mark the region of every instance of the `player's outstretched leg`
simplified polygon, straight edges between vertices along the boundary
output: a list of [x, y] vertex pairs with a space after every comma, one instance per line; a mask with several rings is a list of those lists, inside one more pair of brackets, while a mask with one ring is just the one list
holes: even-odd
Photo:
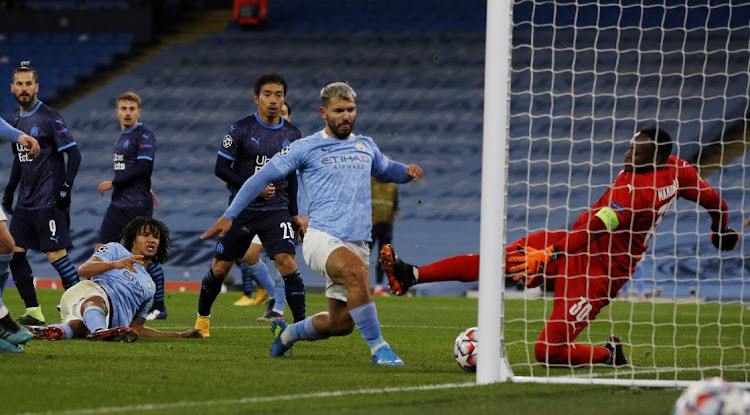
[[139, 339], [139, 335], [137, 331], [129, 327], [117, 327], [109, 329], [103, 329], [92, 332], [87, 335], [87, 340], [95, 341], [100, 340], [114, 342], [129, 343], [137, 341]]
[[65, 333], [64, 329], [58, 326], [50, 326], [46, 327], [38, 326], [30, 326], [29, 329], [33, 335], [33, 338], [37, 340], [63, 340], [65, 337]]
[[606, 363], [606, 364], [616, 366], [622, 366], [627, 365], [627, 360], [622, 347], [621, 338], [612, 334], [607, 340], [604, 347], [608, 349], [610, 353], [610, 356]]
[[400, 260], [396, 254], [394, 248], [389, 244], [385, 244], [381, 251], [379, 260], [386, 275], [391, 289], [395, 294], [400, 296], [405, 294], [412, 285], [416, 284], [416, 279], [414, 275], [414, 267]]

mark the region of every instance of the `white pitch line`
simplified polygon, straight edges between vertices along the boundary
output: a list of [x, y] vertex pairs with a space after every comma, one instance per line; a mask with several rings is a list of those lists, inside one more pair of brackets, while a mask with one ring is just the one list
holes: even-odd
[[398, 392], [425, 391], [479, 386], [474, 381], [465, 383], [455, 383], [401, 387], [395, 387], [375, 389], [367, 389], [321, 392], [293, 395], [270, 396], [260, 397], [250, 397], [235, 399], [225, 399], [206, 401], [186, 401], [157, 404], [145, 404], [125, 406], [97, 408], [48, 412], [33, 412], [23, 413], [17, 415], [42, 415], [46, 414], [67, 415], [79, 415], [125, 413], [153, 411], [166, 409], [183, 408], [209, 407], [217, 405], [240, 405], [256, 403], [284, 401], [300, 399], [314, 399], [358, 395], [367, 395]]

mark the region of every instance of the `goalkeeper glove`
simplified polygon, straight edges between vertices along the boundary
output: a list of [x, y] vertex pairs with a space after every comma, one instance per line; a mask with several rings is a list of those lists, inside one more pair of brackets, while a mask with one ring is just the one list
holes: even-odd
[[518, 251], [524, 255], [516, 255], [508, 257], [508, 262], [518, 264], [510, 267], [508, 270], [511, 274], [517, 274], [512, 278], [517, 281], [527, 277], [526, 286], [532, 288], [541, 284], [542, 279], [540, 277], [544, 270], [546, 264], [557, 259], [561, 255], [553, 245], [541, 250], [530, 247], [518, 247]]
[[731, 228], [727, 227], [720, 231], [716, 231], [712, 230], [711, 235], [711, 242], [717, 249], [727, 251], [733, 250], [736, 246], [739, 239], [739, 235], [737, 231]]
[[71, 202], [71, 186], [65, 182], [60, 188], [56, 196], [56, 206], [60, 209], [66, 209], [70, 206]]
[[12, 207], [14, 200], [14, 195], [15, 189], [11, 189], [7, 186], [6, 186], [3, 197], [2, 202], [2, 206], [6, 213], [10, 214], [14, 213]]

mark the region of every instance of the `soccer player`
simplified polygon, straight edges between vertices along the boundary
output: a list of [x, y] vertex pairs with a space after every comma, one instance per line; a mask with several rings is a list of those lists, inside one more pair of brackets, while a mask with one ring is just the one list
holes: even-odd
[[382, 181], [404, 183], [421, 180], [424, 171], [417, 165], [407, 165], [387, 159], [380, 151], [371, 138], [352, 133], [356, 114], [355, 91], [348, 85], [337, 81], [321, 89], [322, 105], [318, 111], [326, 123], [325, 129], [291, 144], [275, 156], [243, 185], [230, 206], [216, 223], [202, 235], [204, 239], [218, 232], [220, 236], [231, 233], [244, 208], [261, 192], [268, 182], [272, 182], [299, 170], [308, 193], [310, 224], [304, 237], [303, 254], [308, 266], [326, 278], [326, 295], [328, 299], [328, 310], [290, 325], [280, 319], [273, 320], [271, 329], [276, 335], [271, 348], [271, 356], [282, 356], [299, 340], [317, 340], [350, 334], [356, 326], [370, 347], [372, 363], [400, 366], [404, 364], [382, 337], [375, 304], [372, 299], [369, 286], [369, 245], [372, 213], [370, 182], [371, 175]]
[[[554, 302], [553, 309], [536, 343], [534, 356], [543, 364], [571, 366], [603, 363], [618, 366], [628, 364], [618, 336], [610, 336], [604, 347], [593, 347], [576, 343], [575, 339], [611, 300], [631, 276], [665, 214], [680, 197], [697, 203], [708, 211], [712, 221], [711, 242], [720, 250], [733, 250], [739, 238], [737, 231], [728, 227], [728, 208], [718, 193], [702, 180], [688, 162], [671, 155], [672, 141], [667, 132], [657, 128], [648, 128], [635, 135], [626, 154], [624, 167], [609, 190], [573, 224], [571, 231], [555, 230], [534, 233], [507, 246], [505, 268], [517, 280], [525, 279], [527, 287], [537, 287], [546, 280], [554, 282]], [[388, 276], [391, 289], [398, 295], [403, 295], [413, 284], [442, 281], [477, 281], [479, 272], [479, 255], [463, 255], [449, 258], [421, 267], [412, 266], [399, 259], [390, 245], [382, 249], [380, 259]]]
[[150, 263], [165, 263], [171, 252], [169, 230], [162, 222], [147, 216], [138, 216], [122, 229], [122, 243], [112, 242], [100, 246], [91, 258], [79, 267], [79, 275], [86, 279], [65, 292], [61, 299], [61, 324], [54, 324], [47, 327], [30, 326], [35, 339], [58, 340], [76, 338], [122, 342], [133, 342], [142, 337], [167, 337], [204, 338], [198, 329], [190, 329], [182, 333], [172, 332], [163, 332], [144, 326], [155, 291], [152, 278], [146, 270]]
[[[399, 208], [398, 197], [398, 185], [394, 183], [383, 183], [373, 178], [371, 179], [372, 197], [372, 240], [370, 244], [371, 251], [376, 240], [378, 244], [378, 253], [384, 245], [392, 243], [393, 232], [394, 216], [401, 219], [402, 215]], [[388, 295], [382, 285], [385, 278], [385, 274], [379, 261], [376, 267], [376, 285], [373, 291], [373, 296], [383, 296]]]
[[[7, 213], [14, 215], [10, 224], [10, 232], [16, 243], [13, 258], [10, 265], [15, 283], [26, 306], [26, 313], [17, 320], [24, 325], [43, 325], [45, 320], [33, 285], [33, 274], [25, 253], [29, 249], [45, 252], [49, 261], [61, 277], [64, 289], [68, 289], [79, 281], [78, 275], [67, 254], [67, 249], [71, 248], [69, 207], [71, 202], [71, 190], [81, 162], [81, 155], [61, 116], [37, 99], [39, 87], [37, 72], [26, 61], [13, 72], [11, 89], [19, 105], [19, 113], [12, 118], [10, 125], [38, 139], [40, 147], [40, 155], [30, 160], [28, 156], [28, 149], [18, 146], [13, 147], [14, 159], [11, 175], [3, 197], [3, 205]], [[18, 197], [16, 206], [12, 209], [13, 197], [18, 186]]]
[[[210, 310], [221, 289], [222, 283], [236, 259], [242, 258], [246, 253], [254, 236], [258, 235], [269, 256], [273, 260], [285, 283], [286, 289], [298, 294], [286, 297], [295, 320], [304, 318], [305, 310], [304, 285], [294, 258], [296, 251], [295, 242], [297, 229], [304, 231], [298, 215], [296, 198], [297, 184], [296, 174], [293, 170], [285, 176], [266, 182], [262, 196], [244, 206], [231, 231], [222, 236], [216, 247], [214, 261], [203, 279], [198, 305], [198, 316], [195, 327], [203, 330], [203, 334], [208, 336], [210, 332]], [[228, 184], [231, 190], [230, 203], [248, 177], [252, 177], [277, 153], [302, 136], [299, 130], [279, 115], [286, 95], [287, 85], [283, 77], [275, 73], [266, 73], [255, 79], [253, 100], [257, 106], [257, 112], [232, 124], [222, 141], [218, 154], [215, 170], [216, 175]], [[277, 308], [275, 298], [269, 301], [266, 313], [259, 321], [283, 317], [284, 308]]]
[[[114, 180], [100, 182], [97, 189], [102, 196], [108, 190], [113, 189], [110, 204], [102, 221], [97, 241], [96, 250], [106, 243], [119, 241], [122, 230], [130, 221], [139, 216], [152, 216], [156, 201], [151, 189], [151, 183], [156, 147], [156, 138], [154, 133], [139, 121], [142, 109], [140, 96], [133, 92], [125, 92], [117, 98], [115, 113], [120, 122], [121, 134], [114, 146]], [[160, 263], [151, 263], [147, 269], [156, 286], [153, 309], [148, 315], [148, 320], [168, 318], [164, 298], [164, 274]]]
[[[241, 268], [243, 285], [243, 295], [232, 305], [239, 306], [252, 306], [261, 304], [268, 294], [268, 286], [273, 287], [275, 298], [274, 308], [283, 312], [286, 301], [285, 287], [282, 279], [278, 281], [275, 287], [267, 267], [264, 262], [260, 260], [260, 255], [263, 247], [259, 237], [256, 235], [253, 239], [249, 248], [244, 257], [235, 263]], [[292, 110], [288, 103], [285, 100], [280, 111], [280, 115], [286, 122], [291, 122]], [[254, 280], [261, 288], [257, 289], [256, 297], [252, 299], [253, 284]], [[300, 216], [304, 223], [307, 216]], [[261, 321], [267, 321], [265, 315], [261, 319]], [[298, 200], [300, 194], [298, 189]], [[301, 207], [298, 202], [298, 209]]]
[[[7, 218], [4, 211], [0, 208], [0, 352], [19, 353], [25, 351], [21, 345], [30, 340], [31, 333], [26, 329], [18, 325], [10, 316], [9, 311], [3, 302], [2, 296], [6, 282], [10, 272], [10, 264], [13, 254], [15, 243], [7, 227]], [[39, 154], [40, 148], [36, 139], [9, 125], [4, 119], [0, 118], [0, 140], [17, 144], [27, 149], [27, 157], [32, 159]]]

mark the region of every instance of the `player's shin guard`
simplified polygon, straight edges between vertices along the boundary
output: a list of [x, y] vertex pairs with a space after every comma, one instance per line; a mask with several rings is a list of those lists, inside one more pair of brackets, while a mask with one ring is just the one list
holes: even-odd
[[148, 266], [146, 270], [150, 275], [155, 285], [154, 304], [154, 308], [160, 311], [164, 311], [166, 309], [165, 306], [164, 275], [163, 270], [161, 264], [155, 264], [153, 263]]
[[21, 297], [24, 301], [26, 308], [39, 307], [35, 289], [33, 283], [33, 276], [31, 268], [26, 258], [26, 252], [15, 252], [11, 261], [10, 266], [13, 276], [14, 281]]
[[212, 306], [219, 293], [221, 292], [222, 283], [222, 279], [217, 278], [213, 273], [211, 269], [209, 269], [202, 279], [201, 290], [198, 305], [198, 314], [205, 317], [210, 315]]
[[273, 292], [275, 301], [274, 309], [283, 311], [285, 309], [286, 303], [285, 284], [283, 278], [277, 275], [275, 279], [274, 278], [275, 284]]
[[273, 295], [275, 287], [274, 279], [271, 276], [268, 268], [263, 261], [258, 261], [257, 263], [251, 266], [249, 264], [248, 266], [253, 275], [253, 277], [260, 287], [266, 290], [270, 294], [268, 295]]
[[[288, 332], [290, 339], [294, 342], [302, 340], [308, 340], [312, 341], [317, 340], [327, 339], [329, 336], [321, 334], [314, 329], [313, 322], [314, 316], [313, 316], [291, 325], [288, 328]], [[282, 334], [282, 341], [284, 338], [284, 334]]]
[[79, 277], [76, 269], [73, 265], [68, 255], [66, 255], [51, 264], [57, 271], [61, 278], [64, 289], [66, 290], [79, 282]]
[[306, 309], [306, 296], [305, 287], [299, 271], [298, 269], [294, 273], [284, 276], [285, 289], [286, 299], [292, 313], [295, 323], [305, 319]]
[[359, 330], [361, 335], [368, 344], [373, 354], [380, 348], [388, 345], [384, 340], [382, 336], [376, 309], [374, 302], [370, 302], [349, 311], [356, 326]]
[[10, 263], [13, 257], [13, 254], [8, 254], [4, 255], [0, 255], [0, 306], [2, 306], [2, 296], [7, 280], [10, 275]]

